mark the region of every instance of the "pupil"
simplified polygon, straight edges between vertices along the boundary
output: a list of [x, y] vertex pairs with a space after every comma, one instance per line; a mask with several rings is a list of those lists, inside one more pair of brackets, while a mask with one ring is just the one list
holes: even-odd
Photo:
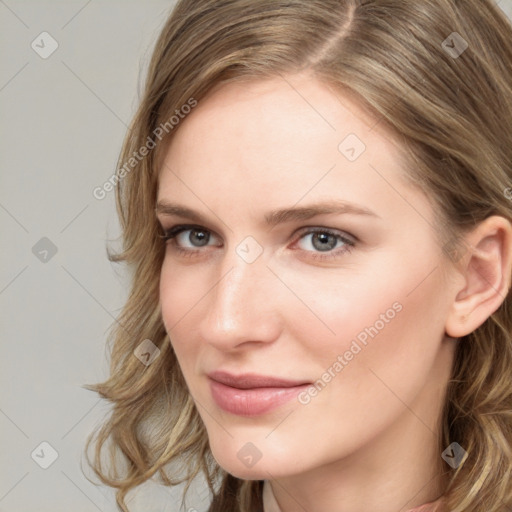
[[196, 237], [196, 241], [200, 243], [195, 244], [195, 245], [200, 246], [206, 245], [208, 243], [209, 239], [209, 235], [208, 235], [204, 232], [200, 230], [192, 230], [190, 235], [189, 238], [190, 241], [194, 246], [194, 242], [192, 239], [193, 236]]
[[[315, 248], [321, 251], [326, 251], [334, 248], [336, 244], [336, 237], [330, 234], [326, 233], [316, 233], [313, 237], [313, 244]], [[319, 244], [315, 243], [318, 239], [321, 243]]]

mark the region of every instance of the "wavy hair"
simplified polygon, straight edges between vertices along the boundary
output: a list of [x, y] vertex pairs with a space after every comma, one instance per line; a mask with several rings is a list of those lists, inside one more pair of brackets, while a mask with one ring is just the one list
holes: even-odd
[[[512, 220], [512, 69], [512, 27], [505, 14], [490, 0], [180, 0], [173, 8], [157, 40], [149, 66], [140, 105], [129, 127], [119, 158], [116, 185], [116, 202], [122, 233], [122, 250], [115, 254], [109, 251], [109, 260], [125, 263], [131, 272], [130, 295], [110, 333], [110, 377], [104, 382], [86, 386], [113, 405], [108, 418], [87, 438], [86, 451], [94, 441], [94, 460], [86, 459], [101, 482], [116, 489], [116, 502], [122, 512], [129, 512], [125, 499], [128, 492], [158, 473], [163, 484], [173, 486], [186, 481], [185, 492], [196, 475], [203, 473], [213, 497], [210, 512], [247, 512], [261, 509], [261, 482], [237, 479], [218, 466], [209, 448], [207, 432], [187, 388], [162, 320], [159, 299], [159, 277], [165, 249], [154, 211], [160, 165], [169, 141], [181, 125], [168, 121], [193, 100], [200, 102], [214, 86], [229, 82], [273, 78], [302, 71], [352, 98], [399, 139], [407, 158], [407, 179], [427, 192], [437, 216], [439, 238], [445, 254], [455, 265], [463, 250], [462, 235], [492, 214]], [[450, 473], [445, 498], [451, 512], [502, 512], [512, 505], [512, 304], [509, 292], [499, 307], [478, 329], [460, 339], [444, 405], [439, 453], [455, 440], [469, 453], [465, 462]], [[133, 352], [147, 338], [160, 349], [160, 354], [150, 365], [143, 365]], [[166, 135], [141, 159], [133, 156], [164, 131]], [[106, 461], [101, 456], [109, 445]]]

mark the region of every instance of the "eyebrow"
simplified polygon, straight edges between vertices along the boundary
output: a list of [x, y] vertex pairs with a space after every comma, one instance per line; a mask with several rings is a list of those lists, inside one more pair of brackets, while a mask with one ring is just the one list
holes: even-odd
[[[332, 214], [354, 214], [381, 218], [379, 215], [365, 207], [341, 200], [337, 200], [307, 205], [303, 207], [294, 207], [269, 211], [264, 217], [266, 224], [273, 227], [279, 224], [295, 221], [304, 221], [319, 215]], [[157, 203], [155, 210], [157, 215], [168, 216], [177, 216], [187, 218], [200, 223], [205, 223], [206, 221], [202, 214], [181, 205], [170, 203], [162, 200]]]

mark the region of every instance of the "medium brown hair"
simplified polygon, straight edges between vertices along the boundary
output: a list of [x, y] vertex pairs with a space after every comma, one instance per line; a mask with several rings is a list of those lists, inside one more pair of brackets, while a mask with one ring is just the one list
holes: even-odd
[[[95, 440], [95, 460], [89, 463], [103, 483], [116, 489], [118, 507], [126, 512], [125, 494], [158, 473], [166, 486], [190, 481], [202, 471], [216, 497], [210, 510], [222, 512], [258, 510], [261, 506], [261, 481], [242, 481], [228, 474], [216, 463], [209, 448], [206, 429], [190, 396], [162, 320], [159, 301], [159, 278], [165, 248], [154, 212], [160, 164], [169, 141], [181, 125], [170, 126], [169, 118], [192, 98], [199, 103], [215, 85], [235, 81], [273, 78], [303, 71], [351, 97], [400, 140], [407, 157], [408, 179], [427, 193], [436, 212], [442, 254], [456, 263], [467, 247], [459, 243], [463, 234], [493, 213], [512, 220], [510, 194], [505, 193], [512, 181], [512, 28], [506, 16], [489, 0], [183, 0], [177, 3], [160, 34], [153, 53], [141, 102], [125, 139], [119, 161], [120, 167], [163, 126], [168, 126], [164, 139], [128, 172], [120, 173], [116, 188], [116, 200], [122, 231], [123, 251], [109, 256], [113, 262], [125, 262], [132, 273], [130, 295], [111, 333], [111, 376], [103, 383], [86, 386], [113, 404], [112, 412], [95, 437], [89, 436], [87, 447]], [[444, 408], [439, 453], [455, 440], [469, 453], [464, 463], [451, 472], [445, 497], [452, 512], [500, 512], [512, 505], [512, 306], [509, 292], [500, 306], [478, 329], [460, 339]], [[162, 352], [148, 367], [133, 354], [144, 339], [150, 339]], [[459, 56], [451, 50], [463, 40], [469, 45]], [[110, 449], [106, 469], [100, 456], [109, 441]]]

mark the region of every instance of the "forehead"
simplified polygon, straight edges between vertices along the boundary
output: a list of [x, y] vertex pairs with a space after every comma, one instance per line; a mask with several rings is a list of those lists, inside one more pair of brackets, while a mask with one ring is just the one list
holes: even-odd
[[238, 199], [247, 207], [256, 207], [264, 200], [266, 207], [280, 207], [306, 199], [315, 200], [326, 195], [365, 204], [376, 211], [391, 201], [397, 204], [399, 186], [403, 187], [404, 169], [401, 150], [394, 137], [379, 125], [379, 121], [365, 112], [353, 99], [312, 78], [298, 75], [250, 82], [222, 84], [211, 91], [180, 124], [167, 150], [161, 170], [159, 184], [159, 198], [170, 199], [186, 198], [196, 206], [202, 203], [216, 204], [216, 198], [227, 200], [234, 208]]
[[192, 131], [194, 136], [207, 135], [202, 142], [201, 148], [221, 129], [225, 133], [235, 134], [238, 140], [242, 139], [249, 145], [260, 142], [271, 146], [285, 141], [290, 137], [307, 139], [312, 136], [316, 139], [320, 137], [337, 145], [341, 138], [352, 130], [366, 143], [374, 147], [380, 146], [384, 138], [396, 145], [392, 134], [385, 132], [378, 126], [382, 119], [376, 119], [363, 110], [355, 100], [308, 75], [299, 74], [261, 80], [238, 82], [217, 85], [202, 99], [194, 110], [180, 125], [174, 137], [175, 145], [187, 144], [182, 139], [189, 139]]

